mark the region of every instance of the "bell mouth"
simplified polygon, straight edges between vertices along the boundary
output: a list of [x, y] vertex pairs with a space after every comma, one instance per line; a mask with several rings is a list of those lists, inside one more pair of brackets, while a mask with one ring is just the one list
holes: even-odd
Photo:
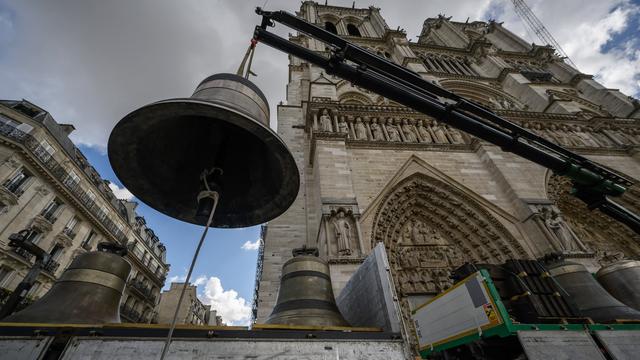
[[291, 206], [299, 191], [299, 173], [294, 159], [284, 143], [274, 131], [244, 113], [223, 104], [190, 98], [178, 98], [157, 102], [143, 107], [125, 116], [114, 128], [108, 141], [108, 156], [114, 170], [123, 185], [145, 204], [173, 218], [199, 225], [205, 225], [206, 220], [197, 215], [197, 197], [202, 188], [200, 175], [205, 169], [222, 168], [223, 174], [219, 179], [220, 198], [212, 223], [212, 227], [227, 228], [245, 227], [264, 223], [278, 216]]

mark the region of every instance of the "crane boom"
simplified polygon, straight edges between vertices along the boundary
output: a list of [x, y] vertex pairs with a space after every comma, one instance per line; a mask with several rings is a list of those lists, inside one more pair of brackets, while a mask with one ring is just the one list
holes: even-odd
[[577, 69], [577, 67], [544, 25], [536, 16], [531, 9], [525, 2], [524, 0], [512, 0], [516, 12], [525, 23], [538, 37], [541, 41], [547, 45], [551, 45], [570, 65]]
[[[431, 116], [449, 125], [500, 147], [504, 151], [513, 153], [549, 169], [557, 174], [569, 177], [573, 185], [572, 194], [587, 204], [590, 209], [597, 209], [628, 226], [640, 235], [640, 217], [609, 198], [622, 195], [633, 182], [579, 155], [553, 143], [506, 119], [502, 118], [491, 110], [469, 101], [425, 80], [418, 74], [364, 49], [326, 30], [284, 11], [267, 12], [258, 7], [255, 12], [263, 17], [261, 24], [255, 28], [254, 39], [324, 69], [328, 74], [337, 76], [417, 111]], [[329, 58], [268, 31], [267, 27], [274, 26], [276, 21], [328, 44], [331, 50]]]

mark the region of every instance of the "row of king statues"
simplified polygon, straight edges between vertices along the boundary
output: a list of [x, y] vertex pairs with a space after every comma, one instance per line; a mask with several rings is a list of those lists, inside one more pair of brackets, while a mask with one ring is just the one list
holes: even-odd
[[318, 117], [317, 132], [332, 132], [345, 134], [347, 138], [354, 140], [383, 141], [413, 143], [462, 144], [466, 143], [465, 138], [460, 131], [431, 119], [387, 118], [339, 117], [332, 117], [327, 109], [323, 109]]
[[[319, 110], [314, 126], [316, 131], [321, 132], [345, 134], [347, 138], [352, 140], [434, 144], [463, 144], [468, 143], [468, 137], [458, 130], [433, 119], [393, 118], [350, 116], [332, 116], [328, 109]], [[563, 123], [522, 122], [522, 126], [550, 141], [563, 146], [576, 147], [619, 147], [640, 145], [640, 130], [626, 127], [619, 127], [609, 124], [603, 124], [598, 126]]]

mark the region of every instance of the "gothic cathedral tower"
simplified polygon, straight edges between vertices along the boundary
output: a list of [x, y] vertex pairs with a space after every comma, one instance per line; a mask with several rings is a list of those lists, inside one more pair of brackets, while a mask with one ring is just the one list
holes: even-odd
[[[467, 261], [498, 263], [510, 258], [536, 258], [552, 252], [561, 252], [592, 269], [615, 259], [640, 256], [640, 237], [621, 224], [587, 208], [568, 194], [568, 182], [539, 166], [382, 97], [326, 74], [323, 70], [290, 56], [286, 104], [278, 106], [278, 132], [293, 153], [301, 172], [301, 190], [294, 204], [285, 214], [270, 222], [264, 236], [264, 248], [257, 292], [257, 322], [264, 322], [275, 304], [282, 264], [291, 257], [291, 249], [305, 245], [319, 248], [321, 256], [329, 262], [336, 296], [376, 243], [384, 242], [398, 294], [406, 311], [450, 286], [449, 271]], [[478, 103], [556, 143], [569, 148], [632, 179], [640, 180], [640, 103], [618, 91], [607, 88], [563, 62], [550, 47], [529, 44], [496, 22], [456, 22], [442, 16], [427, 19], [417, 43], [408, 41], [404, 31], [390, 29], [376, 7], [358, 9], [322, 5], [306, 0], [297, 15], [415, 72], [445, 88]], [[290, 37], [292, 41], [322, 54], [328, 51], [324, 44], [302, 34]], [[622, 201], [638, 214], [640, 210], [640, 193], [634, 185]]]

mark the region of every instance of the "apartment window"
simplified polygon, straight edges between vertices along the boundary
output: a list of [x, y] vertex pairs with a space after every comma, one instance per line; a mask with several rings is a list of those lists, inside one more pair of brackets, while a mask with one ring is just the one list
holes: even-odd
[[60, 256], [62, 255], [64, 247], [60, 244], [56, 243], [49, 253], [53, 261], [57, 261]]
[[26, 241], [29, 241], [33, 243], [33, 244], [37, 244], [41, 239], [42, 237], [42, 233], [38, 230], [33, 228], [29, 230], [29, 232], [25, 238]]
[[96, 238], [97, 234], [97, 233], [92, 230], [91, 229], [89, 233], [82, 243], [81, 246], [86, 249], [91, 247], [93, 240]]
[[29, 298], [33, 298], [38, 291], [41, 285], [41, 282], [37, 281], [36, 281], [28, 292], [26, 296]]
[[46, 219], [52, 223], [55, 222], [56, 218], [55, 216], [56, 214], [63, 204], [62, 201], [57, 198], [53, 200], [42, 210], [41, 215]]
[[80, 180], [79, 176], [72, 170], [71, 170], [66, 178], [63, 183], [69, 188], [74, 188], [79, 184]]
[[0, 287], [6, 287], [14, 271], [14, 269], [9, 267], [5, 265], [1, 265], [3, 266], [0, 266]]
[[24, 186], [25, 186], [27, 181], [31, 176], [24, 168], [21, 168], [9, 179], [5, 182], [4, 186], [11, 192], [19, 196], [22, 194]]
[[52, 147], [50, 143], [45, 140], [43, 140], [34, 152], [37, 157], [44, 162], [49, 161], [52, 157], [56, 150]]
[[65, 226], [64, 230], [67, 231], [73, 232], [73, 231], [78, 223], [79, 222], [79, 218], [75, 216], [71, 218]]
[[106, 206], [100, 206], [99, 218], [100, 220], [104, 220], [106, 217], [108, 213], [108, 210]]

